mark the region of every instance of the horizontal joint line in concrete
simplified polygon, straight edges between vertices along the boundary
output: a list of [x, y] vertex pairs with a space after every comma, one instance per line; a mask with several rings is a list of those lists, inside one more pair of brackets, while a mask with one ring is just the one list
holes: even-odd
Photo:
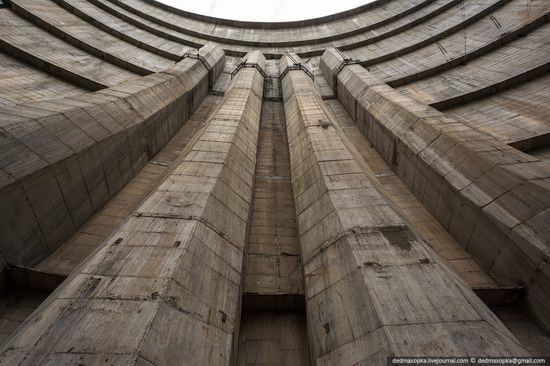
[[[158, 298], [154, 299], [150, 297], [146, 296], [136, 296], [136, 298], [131, 299], [127, 299], [110, 296], [101, 297], [89, 299], [88, 300], [92, 300], [99, 301], [103, 300], [123, 302], [136, 302], [140, 303], [146, 302], [163, 304], [169, 306], [169, 307], [189, 316], [203, 323], [216, 328], [228, 334], [232, 334], [232, 332], [219, 327], [217, 325], [210, 323], [202, 318], [198, 317], [196, 313], [189, 311], [183, 309], [172, 301], [170, 301], [171, 296], [165, 296], [159, 294]], [[76, 298], [68, 297], [66, 298], [57, 298], [55, 299], [72, 300], [86, 300], [82, 298]], [[166, 278], [172, 280], [179, 285], [183, 287], [179, 282], [171, 278]], [[206, 306], [211, 307], [209, 304], [202, 303]], [[163, 278], [161, 277], [155, 277], [158, 278]]]
[[[151, 213], [135, 213], [131, 216], [138, 217], [168, 219], [180, 220], [195, 221], [200, 222], [206, 226], [237, 249], [242, 252], [242, 250], [228, 239], [222, 232], [215, 228], [210, 225], [210, 223], [205, 220], [201, 217], [192, 215], [163, 215]], [[215, 198], [211, 194], [210, 197]], [[240, 219], [237, 215], [236, 217]]]
[[[388, 327], [415, 326], [414, 325], [438, 324], [445, 323], [463, 323], [461, 324], [469, 323], [473, 324], [480, 323], [488, 323], [482, 319], [477, 320], [446, 320], [427, 322], [404, 323], [402, 324], [385, 324], [378, 327], [364, 334], [345, 343], [338, 346], [336, 350], [346, 345], [354, 342], [361, 338], [365, 337], [381, 329]], [[500, 333], [507, 338], [508, 338], [516, 344], [520, 345], [517, 341], [507, 336], [506, 334], [495, 328], [491, 328], [496, 332]], [[317, 358], [318, 359], [335, 351], [334, 349], [319, 355]], [[388, 348], [396, 343], [391, 343], [384, 345]]]
[[323, 243], [315, 250], [310, 254], [310, 259], [303, 263], [304, 266], [310, 263], [314, 258], [318, 254], [322, 252], [331, 246], [339, 240], [346, 237], [356, 235], [374, 233], [379, 232], [384, 230], [382, 229], [394, 228], [400, 230], [408, 230], [408, 227], [405, 225], [400, 225], [396, 226], [383, 226], [361, 227], [356, 227], [342, 231], [332, 238], [327, 240]]

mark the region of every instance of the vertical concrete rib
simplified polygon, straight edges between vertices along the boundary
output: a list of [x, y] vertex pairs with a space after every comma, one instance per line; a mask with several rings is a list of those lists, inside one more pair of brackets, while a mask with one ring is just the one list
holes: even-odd
[[312, 360], [319, 364], [348, 365], [366, 361], [370, 365], [386, 365], [386, 357], [404, 355], [440, 356], [459, 355], [518, 355], [526, 353], [506, 328], [459, 278], [444, 265], [425, 243], [415, 236], [373, 187], [354, 154], [345, 146], [336, 123], [332, 120], [310, 78], [295, 66], [301, 61], [295, 56], [283, 56], [280, 63], [282, 82], [290, 155], [292, 181], [296, 204], [299, 234], [304, 270], [308, 331]]
[[[228, 365], [234, 355], [240, 310], [243, 255], [256, 160], [256, 151], [263, 87], [263, 75], [257, 68], [242, 68], [233, 81], [218, 110], [190, 145], [190, 149], [161, 183], [144, 201], [132, 216], [126, 220], [84, 264], [77, 268], [69, 278], [5, 344], [0, 353], [0, 363], [26, 365], [92, 363], [108, 360], [114, 364], [143, 365], [175, 365], [184, 362], [188, 365]], [[248, 61], [265, 70], [265, 59], [260, 52], [248, 54]]]

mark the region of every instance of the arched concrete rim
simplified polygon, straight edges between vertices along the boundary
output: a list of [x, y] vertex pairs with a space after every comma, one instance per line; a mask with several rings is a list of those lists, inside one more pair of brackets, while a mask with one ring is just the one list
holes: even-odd
[[361, 6], [333, 14], [315, 18], [294, 21], [278, 22], [264, 22], [246, 21], [227, 19], [208, 16], [190, 12], [167, 5], [155, 0], [142, 0], [142, 1], [182, 16], [201, 21], [222, 25], [249, 28], [273, 29], [296, 28], [311, 25], [322, 24], [327, 22], [339, 20], [354, 16], [376, 7], [382, 6], [393, 0], [376, 0]]
[[[349, 20], [341, 22], [334, 21], [333, 25], [339, 32], [315, 38], [286, 39], [277, 41], [266, 41], [234, 38], [216, 35], [209, 32], [199, 31], [194, 27], [183, 25], [187, 19], [205, 24], [213, 24], [173, 12], [178, 9], [166, 9], [153, 4], [146, 0], [144, 2], [154, 8], [157, 7], [162, 10], [181, 18], [181, 23], [167, 20], [131, 5], [121, 0], [109, 0], [116, 6], [148, 21], [190, 37], [220, 43], [222, 47], [230, 45], [243, 46], [251, 49], [243, 51], [243, 55], [255, 49], [259, 49], [267, 54], [263, 48], [283, 48], [315, 45], [323, 43], [330, 47], [335, 46], [331, 42], [364, 35], [376, 29], [398, 21], [436, 3], [436, 0], [422, 0], [399, 12], [344, 31], [338, 29]], [[432, 11], [395, 28], [367, 38], [345, 43], [347, 49], [353, 48], [372, 43], [386, 35], [390, 36], [402, 32], [423, 22], [430, 18], [459, 5], [462, 0], [448, 0], [448, 2], [440, 6]], [[313, 31], [307, 27], [315, 27], [315, 25], [305, 24], [298, 27], [256, 29], [260, 31], [288, 30]], [[216, 27], [221, 26], [228, 27], [227, 31], [249, 31], [255, 28], [238, 25], [231, 25], [215, 24]], [[320, 56], [326, 47], [320, 44], [318, 49], [308, 51], [310, 56], [315, 55]], [[95, 5], [118, 17], [122, 17], [111, 9], [105, 8], [104, 4], [94, 2]], [[281, 57], [284, 53], [277, 53], [277, 57]], [[60, 5], [64, 0], [56, 0]], [[384, 0], [388, 3], [397, 0]], [[137, 23], [133, 19], [131, 23]], [[139, 28], [144, 26], [140, 23]], [[322, 26], [330, 25], [326, 23]]]

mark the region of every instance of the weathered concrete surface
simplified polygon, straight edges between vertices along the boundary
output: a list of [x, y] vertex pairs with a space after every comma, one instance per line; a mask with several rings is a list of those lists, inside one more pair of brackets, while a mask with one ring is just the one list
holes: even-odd
[[154, 34], [141, 29], [123, 20], [92, 4], [92, 2], [85, 0], [55, 0], [56, 3], [86, 21], [114, 36], [136, 46], [175, 61], [179, 60], [190, 48], [177, 42], [164, 39]]
[[221, 101], [222, 97], [218, 96], [208, 95], [199, 108], [185, 123], [176, 134], [143, 168], [140, 172], [83, 225], [65, 242], [46, 258], [34, 267], [36, 270], [68, 275], [76, 268], [106, 239], [110, 236], [127, 217], [133, 213], [143, 199], [155, 189], [179, 157], [185, 150], [197, 131], [207, 122], [209, 116], [214, 112]]
[[[195, 133], [206, 123], [211, 112], [215, 110], [221, 101], [221, 96], [208, 95], [199, 108], [171, 140], [144, 166], [142, 170], [64, 243], [51, 254], [31, 270], [9, 267], [0, 272], [0, 345], [10, 336], [72, 271], [97, 249], [108, 236], [112, 234], [127, 217], [132, 214], [139, 204], [160, 182], [192, 139]], [[36, 296], [36, 289], [43, 290], [40, 296]], [[5, 267], [2, 261], [0, 268]], [[13, 273], [19, 273], [16, 278]]]
[[16, 0], [11, 2], [13, 9], [17, 14], [71, 44], [87, 52], [110, 62], [118, 66], [141, 75], [147, 75], [167, 69], [173, 65], [174, 61], [145, 50], [115, 37], [99, 29], [48, 0]]
[[[0, 66], [0, 229], [0, 268], [8, 262], [32, 265], [49, 256], [37, 267], [69, 273], [108, 236], [109, 250], [95, 253], [108, 261], [78, 268], [72, 284], [45, 305], [51, 315], [24, 327], [31, 340], [52, 322], [53, 334], [45, 334], [34, 355], [57, 365], [60, 357], [72, 364], [105, 363], [104, 351], [112, 363], [164, 363], [163, 357], [181, 360], [178, 353], [161, 353], [165, 346], [197, 351], [189, 358], [201, 363], [236, 346], [239, 301], [243, 301], [243, 328], [267, 324], [259, 336], [244, 329], [240, 352], [249, 363], [286, 360], [289, 343], [301, 330], [285, 328], [269, 306], [291, 304], [298, 324], [304, 325], [301, 254], [306, 248], [307, 294], [313, 352], [323, 352], [319, 363], [336, 356], [336, 349], [353, 362], [379, 346], [373, 338], [390, 345], [376, 356], [395, 351], [426, 353], [450, 349], [461, 356], [465, 349], [488, 351], [487, 343], [451, 345], [450, 327], [473, 339], [481, 323], [489, 341], [503, 342], [501, 330], [471, 296], [440, 264], [418, 262], [429, 257], [410, 230], [428, 241], [468, 285], [487, 288], [496, 285], [487, 273], [509, 288], [526, 287], [528, 303], [538, 316], [537, 325], [550, 324], [549, 257], [550, 171], [539, 160], [549, 160], [545, 79], [532, 71], [547, 63], [549, 0], [383, 0], [330, 17], [289, 23], [238, 22], [186, 13], [150, 0], [52, 0], [14, 0], [14, 7], [0, 10], [0, 48], [23, 64]], [[416, 98], [442, 108], [493, 93], [503, 86], [511, 90], [467, 105], [459, 122], [398, 94], [377, 81], [370, 85], [347, 68], [340, 73], [340, 98], [319, 105], [295, 96], [287, 115], [309, 126], [288, 131], [295, 139], [292, 189], [281, 129], [260, 129], [258, 147], [240, 135], [231, 146], [241, 147], [238, 166], [223, 159], [227, 141], [216, 141], [218, 130], [201, 131], [196, 140], [188, 136], [194, 160], [205, 160], [199, 169], [172, 174], [128, 222], [126, 218], [169, 168], [148, 161], [161, 149], [200, 102], [219, 74], [221, 83], [210, 91], [220, 99], [240, 58], [231, 58], [221, 75], [222, 56], [181, 62], [171, 71], [162, 71], [191, 47], [199, 47], [213, 40], [237, 57], [257, 49], [275, 58], [296, 51], [315, 72], [325, 47], [340, 47], [393, 87], [417, 82]], [[268, 78], [263, 95], [270, 127], [283, 124], [278, 73], [269, 71], [278, 61], [265, 62]], [[108, 334], [101, 346], [83, 338], [84, 329], [94, 338], [103, 331], [94, 322], [102, 317], [120, 330]], [[252, 149], [258, 154], [253, 203], [245, 197], [249, 189]], [[329, 87], [333, 79], [314, 76], [325, 100], [335, 98]], [[357, 123], [352, 135], [338, 127], [352, 122], [341, 115], [343, 104]], [[418, 346], [419, 328], [438, 328], [424, 346]], [[494, 140], [510, 143], [513, 137], [514, 148], [542, 148], [530, 157]], [[342, 59], [324, 57], [327, 74], [334, 73]], [[452, 305], [443, 314], [443, 299], [429, 305], [435, 292], [442, 292]], [[77, 296], [71, 290], [89, 281], [90, 289]], [[300, 210], [299, 236], [296, 230], [294, 201]], [[242, 110], [225, 108], [231, 122]], [[388, 243], [412, 242], [410, 251]], [[191, 339], [185, 332], [197, 338], [183, 345], [167, 341]], [[227, 229], [204, 225], [203, 216]], [[345, 330], [348, 303], [351, 322], [358, 323]], [[305, 336], [292, 343], [302, 353]], [[323, 252], [312, 243], [324, 237]], [[216, 170], [226, 163], [234, 174]], [[354, 234], [343, 228], [367, 226]], [[340, 138], [339, 142], [325, 135], [334, 131]], [[370, 155], [376, 147], [385, 160]], [[245, 222], [250, 230], [248, 238], [241, 230]], [[73, 354], [70, 343], [78, 343], [78, 354]], [[241, 258], [247, 242], [250, 256]], [[185, 219], [177, 215], [180, 211], [191, 212]], [[466, 320], [452, 323], [452, 314]], [[59, 319], [77, 324], [68, 328]], [[67, 328], [67, 337], [54, 339]], [[215, 342], [219, 350], [207, 355]], [[407, 295], [414, 301], [403, 308]], [[124, 325], [140, 331], [124, 332]], [[22, 77], [4, 77], [24, 71]], [[334, 231], [345, 236], [330, 239]], [[255, 117], [256, 107], [245, 110]], [[517, 86], [532, 77], [538, 80]], [[144, 331], [144, 323], [156, 325]]]
[[276, 365], [293, 366], [305, 366], [310, 365], [308, 348], [305, 316], [304, 312], [280, 311], [247, 311], [243, 316], [239, 339], [239, 353], [238, 366], [272, 366]]
[[[339, 73], [336, 80], [339, 99], [368, 139], [426, 208], [500, 285], [521, 285], [527, 288], [527, 304], [544, 329], [550, 330], [550, 292], [548, 288], [550, 268], [547, 264], [550, 251], [550, 232], [547, 227], [550, 220], [550, 165], [510, 147], [497, 140], [453, 119], [390, 88], [360, 66], [348, 65]], [[332, 80], [343, 59], [341, 55], [333, 50], [327, 50], [322, 59], [321, 65], [328, 80]]]
[[[123, 187], [166, 143], [179, 129], [204, 98], [208, 92], [209, 72], [206, 66], [198, 59], [188, 58], [165, 72], [126, 82], [98, 92], [19, 106], [1, 107], [0, 169], [0, 252], [10, 264], [32, 266], [52, 252]], [[224, 56], [219, 47], [207, 46], [199, 51], [213, 68], [210, 76], [216, 79], [223, 68]]]
[[52, 99], [67, 96], [80, 94], [86, 92], [87, 90], [44, 73], [0, 51], [0, 74], [2, 77], [0, 81], [0, 107], [17, 104], [23, 104], [40, 100]]
[[349, 149], [355, 148], [366, 163], [366, 172], [372, 184], [397, 213], [406, 221], [408, 227], [424, 240], [459, 276], [464, 282], [474, 289], [487, 288], [497, 288], [498, 286], [466, 251], [459, 245], [433, 216], [424, 208], [422, 204], [405, 185], [378, 153], [365, 137], [349, 116], [339, 101], [335, 99], [325, 101], [327, 108], [338, 124], [347, 139], [345, 143]]
[[[304, 269], [308, 330], [312, 359], [319, 364], [337, 364], [348, 365], [363, 362], [385, 365], [387, 355], [457, 355], [472, 354], [497, 355], [527, 354], [506, 328], [477, 297], [403, 222], [378, 193], [359, 164], [358, 159], [344, 144], [337, 126], [325, 109], [321, 99], [308, 76], [301, 71], [295, 70], [287, 73], [282, 82], [290, 153], [292, 180], [296, 204], [300, 240]], [[294, 62], [285, 56], [280, 62], [281, 72]]]
[[[114, 364], [157, 365], [174, 365], [178, 364], [201, 365], [229, 364], [237, 345], [235, 338], [239, 322], [243, 254], [256, 159], [256, 148], [264, 77], [256, 68], [245, 68], [240, 71], [225, 95], [219, 110], [195, 138], [190, 150], [128, 220], [106, 240], [104, 245], [69, 277], [2, 348], [0, 364], [38, 364], [87, 363], [108, 360]], [[248, 61], [265, 69], [265, 60], [259, 52], [248, 56]]]
[[550, 146], [550, 125], [547, 120], [550, 113], [550, 74], [530, 82], [494, 95], [490, 97], [471, 102], [445, 111], [446, 114], [473, 128], [489, 134], [497, 139], [529, 154], [534, 150], [541, 147]]
[[112, 86], [127, 80], [140, 76], [129, 70], [112, 64], [86, 52], [39, 28], [32, 23], [20, 17], [10, 9], [0, 9], [0, 48], [6, 53], [47, 73], [93, 91]]
[[290, 179], [290, 171], [284, 119], [283, 107], [281, 102], [263, 101], [262, 112], [254, 190], [254, 198], [250, 220], [250, 234], [248, 246], [244, 294], [251, 294], [260, 295], [264, 294], [279, 295], [286, 294], [303, 295], [303, 288], [302, 267], [296, 230], [296, 219], [295, 208]]
[[[531, 1], [529, 11], [526, 11], [525, 1], [519, 0], [512, 0], [472, 24], [468, 25], [458, 32], [442, 37], [436, 37], [429, 43], [408, 52], [397, 52], [398, 56], [382, 62], [378, 62], [368, 67], [370, 72], [393, 87], [402, 85], [434, 75], [464, 64], [481, 56], [489, 53], [526, 34], [546, 22], [550, 19], [550, 1]], [[499, 59], [495, 59], [497, 63], [490, 68], [506, 67], [504, 63], [498, 64]], [[499, 27], [495, 22], [496, 18]]]
[[257, 147], [257, 161], [254, 178], [253, 198], [248, 225], [248, 234], [245, 258], [241, 319], [237, 365], [248, 366], [288, 365], [305, 366], [310, 364], [305, 312], [302, 267], [296, 224], [296, 214], [291, 182], [288, 144], [287, 140], [283, 104], [279, 98], [278, 81], [279, 69], [277, 60], [268, 60], [266, 64], [267, 81], [264, 85], [264, 97], [261, 114]]
[[[550, 69], [550, 50], [547, 46], [550, 35], [550, 24], [544, 24], [521, 38], [500, 47], [489, 54], [480, 56], [464, 65], [448, 70], [442, 70], [436, 75], [407, 83], [396, 88], [403, 94], [429, 105], [439, 110], [443, 110], [488, 96], [545, 75]], [[550, 12], [550, 4], [546, 2], [548, 7]]]
[[155, 2], [124, 0], [94, 0], [93, 2], [112, 14], [130, 20], [133, 25], [146, 29], [167, 38], [177, 40], [183, 44], [211, 42], [219, 43], [228, 54], [242, 55], [251, 50], [258, 49], [270, 56], [274, 55], [278, 57], [288, 49], [310, 55], [320, 55], [326, 47], [335, 46], [358, 45], [373, 42], [380, 38], [410, 28], [419, 23], [419, 19], [428, 18], [457, 5], [457, 0], [412, 0], [405, 4], [395, 0], [382, 0], [367, 5], [370, 9], [357, 13], [353, 9], [348, 16], [335, 19], [320, 26], [309, 21], [299, 22], [286, 28], [284, 23], [262, 23], [236, 22], [232, 25], [228, 25], [226, 20], [204, 17], [200, 20], [186, 14], [182, 16], [180, 10]]

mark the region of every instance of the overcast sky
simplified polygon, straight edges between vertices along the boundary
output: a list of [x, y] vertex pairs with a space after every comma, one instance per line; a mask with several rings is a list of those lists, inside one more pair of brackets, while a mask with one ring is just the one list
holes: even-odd
[[373, 1], [373, 0], [273, 0], [266, 1], [258, 0], [158, 0], [161, 2], [187, 11], [221, 18], [254, 21], [285, 21], [309, 19], [331, 14], [354, 8]]

